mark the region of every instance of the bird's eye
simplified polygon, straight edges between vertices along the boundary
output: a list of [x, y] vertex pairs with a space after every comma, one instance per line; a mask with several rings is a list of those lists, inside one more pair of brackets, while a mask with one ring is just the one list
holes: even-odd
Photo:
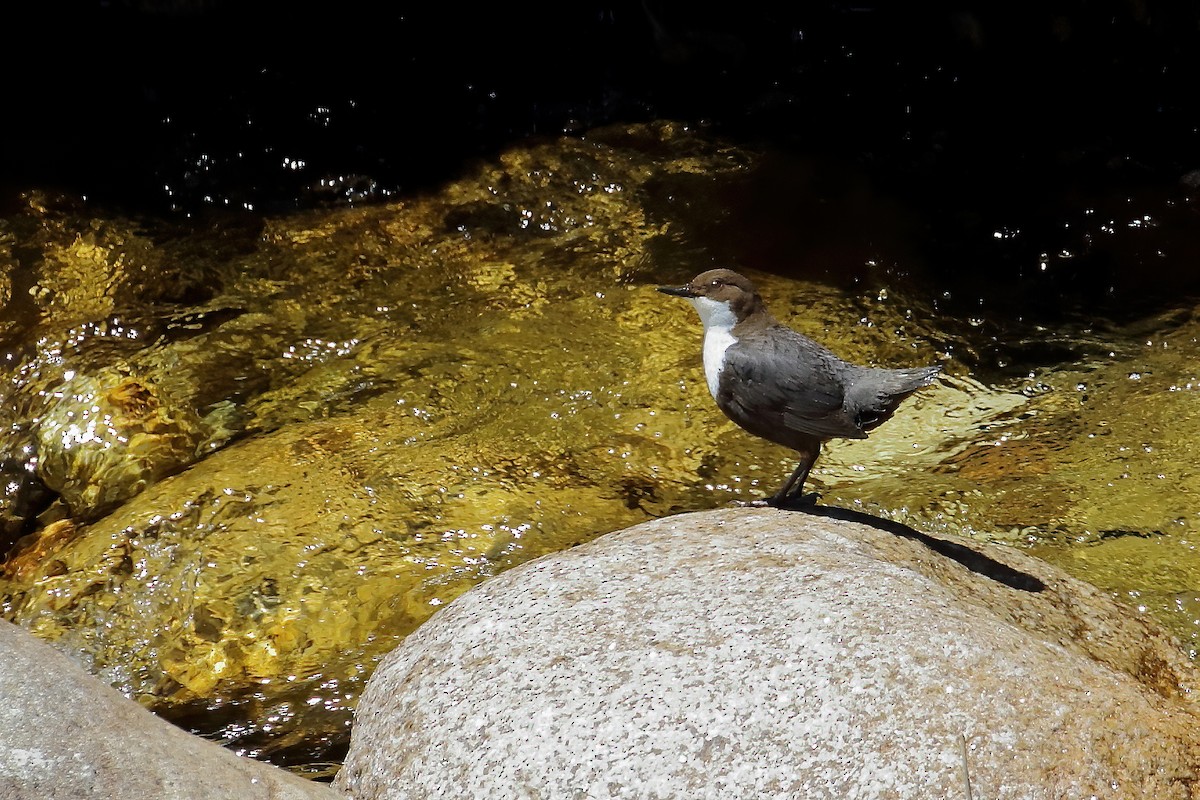
[[710, 286], [714, 287], [718, 287], [724, 285], [724, 281], [720, 279], [714, 279], [710, 282]]

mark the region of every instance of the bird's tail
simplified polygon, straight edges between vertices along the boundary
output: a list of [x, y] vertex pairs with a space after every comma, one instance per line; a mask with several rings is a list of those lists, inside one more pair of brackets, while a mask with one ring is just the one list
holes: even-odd
[[881, 383], [886, 393], [900, 395], [901, 399], [923, 387], [930, 385], [943, 368], [940, 364], [927, 367], [889, 370], [881, 370], [887, 375]]
[[918, 368], [892, 369], [864, 368], [864, 375], [852, 385], [851, 392], [860, 395], [851, 399], [858, 410], [857, 422], [864, 431], [868, 431], [890, 418], [902, 401], [916, 391], [931, 384], [943, 368], [939, 365]]

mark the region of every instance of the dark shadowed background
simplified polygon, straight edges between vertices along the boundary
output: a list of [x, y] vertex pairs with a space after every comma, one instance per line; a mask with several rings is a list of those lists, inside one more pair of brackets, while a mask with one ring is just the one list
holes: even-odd
[[[927, 228], [921, 255], [952, 285], [1017, 301], [1023, 314], [1059, 313], [1065, 304], [1120, 317], [1197, 290], [1194, 202], [1200, 179], [1197, 91], [1200, 77], [1200, 8], [1184, 4], [1110, 0], [1034, 4], [822, 2], [701, 6], [693, 3], [417, 4], [250, 2], [249, 1], [20, 3], [6, 9], [7, 116], [0, 138], [0, 195], [6, 208], [25, 187], [55, 188], [134, 211], [182, 215], [273, 212], [316, 204], [372, 201], [437, 186], [471, 161], [531, 135], [577, 134], [608, 123], [670, 118], [704, 125], [739, 142], [763, 142], [798, 157], [851, 164]], [[858, 204], [836, 202], [843, 185], [781, 212], [766, 186], [746, 198], [746, 225], [759, 216], [785, 212], [843, 239], [871, 228]], [[1153, 237], [1105, 236], [1100, 223], [1120, 213], [1122, 226], [1148, 214], [1158, 230]], [[791, 243], [776, 243], [756, 266], [768, 268]]]

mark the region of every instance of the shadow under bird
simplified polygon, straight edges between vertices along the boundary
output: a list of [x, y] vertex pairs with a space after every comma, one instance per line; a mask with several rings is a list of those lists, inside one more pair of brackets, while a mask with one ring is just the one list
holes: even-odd
[[799, 452], [800, 464], [776, 494], [762, 502], [781, 507], [802, 500], [815, 500], [816, 495], [803, 496], [803, 486], [824, 442], [834, 438], [861, 439], [892, 416], [901, 402], [911, 394], [932, 383], [941, 369], [939, 365], [907, 369], [888, 369], [859, 366], [844, 361], [822, 345], [778, 322], [769, 312], [752, 281], [728, 268], [704, 272], [682, 287], [658, 287], [660, 292], [688, 299], [696, 309], [704, 326], [703, 363], [708, 387], [722, 413], [748, 432]]

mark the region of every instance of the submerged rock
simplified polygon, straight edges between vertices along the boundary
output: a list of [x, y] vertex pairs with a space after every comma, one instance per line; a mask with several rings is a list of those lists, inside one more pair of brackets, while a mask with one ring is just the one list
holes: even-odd
[[334, 800], [338, 795], [325, 786], [312, 783], [285, 771], [248, 759], [170, 725], [90, 676], [73, 661], [13, 625], [0, 620], [0, 695], [6, 699], [0, 708], [0, 796], [10, 800], [51, 800], [83, 798], [154, 798], [158, 800], [227, 800], [235, 797], [250, 800]]
[[90, 375], [74, 375], [62, 383], [36, 422], [40, 475], [44, 483], [60, 496], [77, 517], [85, 519], [101, 515], [142, 491], [148, 485], [194, 461], [204, 437], [200, 418], [186, 405], [170, 401], [154, 383], [108, 367]]
[[712, 512], [656, 520], [519, 567], [463, 595], [410, 637], [382, 662], [359, 706], [349, 755], [334, 785], [357, 799], [441, 797], [448, 790], [467, 797], [594, 796], [631, 798], [856, 797], [965, 797], [968, 781], [976, 797], [1049, 799], [1058, 797], [1189, 798], [1200, 759], [1194, 669], [1170, 639], [1093, 588], [1013, 550], [925, 536], [892, 523], [880, 528], [835, 517], [871, 518], [824, 508], [820, 516], [767, 509]]

